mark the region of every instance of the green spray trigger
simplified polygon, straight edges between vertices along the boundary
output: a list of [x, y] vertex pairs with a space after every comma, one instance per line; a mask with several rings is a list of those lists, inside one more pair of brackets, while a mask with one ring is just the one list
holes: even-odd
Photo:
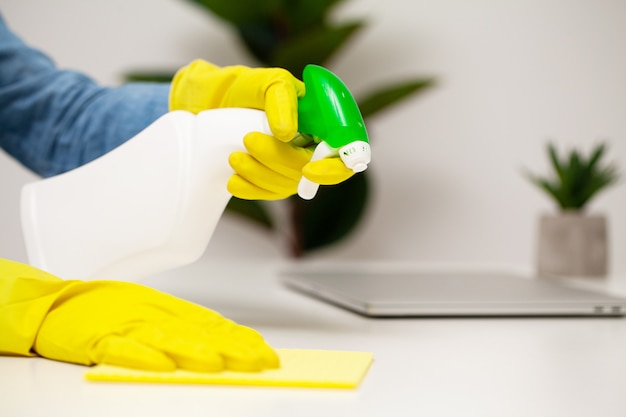
[[[312, 161], [330, 157], [339, 156], [347, 167], [356, 172], [364, 171], [371, 160], [371, 152], [367, 133], [362, 116], [354, 98], [344, 83], [334, 74], [321, 66], [313, 65], [307, 65], [302, 73], [306, 91], [304, 97], [300, 98], [298, 104], [298, 133], [311, 137], [318, 143], [311, 160]], [[305, 199], [310, 199], [314, 197], [319, 186], [302, 176], [298, 189], [298, 194]]]

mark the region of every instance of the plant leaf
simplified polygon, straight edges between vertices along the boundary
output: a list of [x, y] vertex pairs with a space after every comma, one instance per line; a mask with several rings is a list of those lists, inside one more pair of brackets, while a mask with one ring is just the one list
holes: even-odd
[[246, 48], [257, 60], [266, 65], [270, 62], [272, 57], [280, 42], [282, 41], [273, 24], [267, 21], [239, 25], [237, 28], [240, 38]]
[[567, 209], [567, 203], [564, 199], [561, 192], [561, 188], [557, 185], [552, 183], [546, 179], [537, 177], [531, 174], [527, 174], [527, 178], [545, 192], [556, 201], [559, 206], [563, 209]]
[[564, 193], [567, 198], [568, 205], [573, 208], [580, 208], [580, 202], [583, 191], [584, 193], [585, 183], [590, 179], [580, 156], [578, 152], [575, 150], [570, 153], [569, 166], [565, 166], [565, 180], [563, 184], [564, 191], [569, 189], [569, 193]]
[[263, 205], [258, 201], [244, 200], [234, 197], [232, 197], [226, 207], [226, 210], [230, 212], [244, 217], [258, 224], [259, 225], [269, 229], [273, 229], [274, 224], [272, 219]]
[[331, 27], [323, 26], [292, 39], [279, 46], [275, 51], [268, 64], [272, 66], [285, 68], [297, 76], [301, 75], [304, 68], [307, 64], [312, 64], [323, 65], [360, 29], [365, 25], [360, 21], [356, 21], [339, 26]]
[[582, 208], [591, 200], [591, 198], [610, 185], [616, 182], [618, 178], [617, 170], [613, 166], [609, 166], [599, 172], [589, 171], [591, 175], [579, 197], [579, 207]]
[[593, 152], [587, 165], [587, 169], [591, 172], [591, 171], [595, 170], [596, 165], [602, 157], [603, 154], [605, 150], [605, 144], [601, 144], [597, 146]]
[[419, 78], [412, 80], [403, 82], [382, 88], [370, 94], [365, 98], [357, 100], [363, 117], [366, 118], [414, 94], [434, 85], [434, 78]]
[[165, 71], [150, 71], [146, 72], [138, 71], [134, 71], [125, 74], [124, 77], [127, 82], [158, 82], [167, 83], [171, 81], [173, 77], [175, 72]]
[[565, 177], [565, 173], [557, 152], [555, 145], [552, 143], [548, 143], [547, 147], [552, 166], [560, 181], [563, 182]]

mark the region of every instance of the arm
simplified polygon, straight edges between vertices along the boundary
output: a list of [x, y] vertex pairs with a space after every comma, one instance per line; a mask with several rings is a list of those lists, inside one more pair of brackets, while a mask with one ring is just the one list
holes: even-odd
[[169, 84], [145, 83], [132, 83], [114, 88], [105, 88], [98, 85], [93, 80], [78, 72], [58, 69], [49, 57], [25, 44], [9, 30], [0, 15], [0, 147], [34, 172], [45, 177], [65, 172], [88, 162], [115, 148], [139, 132], [168, 111]]

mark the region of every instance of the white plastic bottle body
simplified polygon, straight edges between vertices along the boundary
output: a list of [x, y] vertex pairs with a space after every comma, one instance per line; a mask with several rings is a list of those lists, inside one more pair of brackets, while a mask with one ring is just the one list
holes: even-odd
[[132, 281], [193, 262], [202, 255], [231, 196], [225, 187], [232, 171], [228, 163], [228, 155], [235, 150], [243, 150], [243, 137], [254, 130], [270, 134], [265, 112], [248, 109], [217, 109], [203, 112], [197, 115], [181, 111], [166, 114], [126, 143], [90, 163], [61, 175], [25, 185], [22, 191], [22, 223], [29, 263], [63, 278], [128, 280]]

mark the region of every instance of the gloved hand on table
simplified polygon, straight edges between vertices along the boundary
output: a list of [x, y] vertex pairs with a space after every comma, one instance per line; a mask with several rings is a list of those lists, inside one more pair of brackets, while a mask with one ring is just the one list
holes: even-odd
[[279, 360], [275, 352], [256, 331], [237, 324], [208, 309], [147, 287], [125, 282], [64, 280], [35, 268], [16, 262], [0, 259], [0, 355], [40, 356], [56, 360], [86, 365], [107, 364], [156, 371], [170, 371], [178, 368], [195, 371], [208, 372], [224, 370], [255, 371], [279, 367]]
[[209, 109], [232, 107], [260, 109], [266, 112], [270, 128], [274, 137], [253, 131], [243, 139], [247, 152], [236, 152], [231, 155], [229, 162], [236, 173], [231, 178], [228, 184], [229, 192], [239, 198], [259, 200], [273, 200], [285, 198], [296, 193], [298, 183], [302, 175], [314, 182], [324, 185], [335, 185], [353, 176], [353, 171], [347, 168], [339, 158], [331, 158], [309, 163], [314, 147], [299, 147], [288, 143], [296, 136], [298, 124], [297, 115], [298, 98], [305, 94], [304, 84], [287, 71], [280, 68], [250, 68], [243, 66], [219, 67], [202, 60], [197, 60], [177, 72], [172, 82], [170, 94], [170, 110], [184, 110], [196, 113]]

